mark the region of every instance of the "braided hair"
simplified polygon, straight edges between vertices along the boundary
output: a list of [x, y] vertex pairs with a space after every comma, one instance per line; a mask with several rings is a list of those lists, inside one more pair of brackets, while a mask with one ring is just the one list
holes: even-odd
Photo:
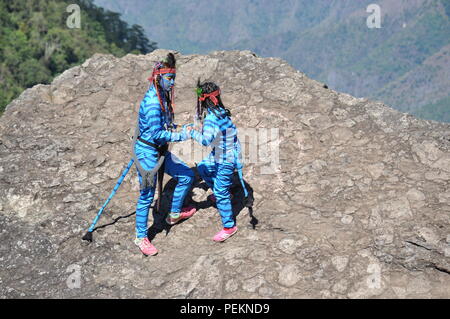
[[[164, 68], [175, 68], [176, 66], [176, 59], [173, 53], [168, 53], [168, 54], [165, 60], [161, 62]], [[172, 97], [168, 94], [170, 93], [163, 90], [166, 98], [166, 101], [168, 101], [169, 107], [170, 108], [173, 114], [172, 105], [173, 100]], [[158, 81], [157, 79], [158, 86], [159, 86], [161, 75], [158, 75]]]
[[[164, 110], [163, 102], [160, 97], [161, 94], [163, 94], [169, 110], [169, 115], [170, 117], [169, 122], [172, 123], [175, 117], [173, 107], [174, 94], [173, 89], [170, 93], [162, 89], [160, 85], [161, 75], [157, 74], [152, 80], [154, 85], [160, 102]], [[158, 70], [164, 68], [175, 69], [176, 65], [176, 59], [173, 53], [169, 52], [165, 60], [157, 62], [154, 66], [154, 70]]]
[[[208, 110], [214, 114], [217, 118], [231, 117], [231, 113], [229, 109], [225, 108], [221, 99], [220, 94], [216, 96], [218, 104], [216, 104], [209, 98], [207, 98], [203, 101], [197, 100], [197, 114], [201, 119], [205, 110]], [[201, 92], [201, 94], [208, 94], [221, 89], [213, 82], [208, 82], [200, 83], [200, 78], [197, 83], [197, 92]], [[225, 114], [221, 113], [221, 109], [225, 110]]]

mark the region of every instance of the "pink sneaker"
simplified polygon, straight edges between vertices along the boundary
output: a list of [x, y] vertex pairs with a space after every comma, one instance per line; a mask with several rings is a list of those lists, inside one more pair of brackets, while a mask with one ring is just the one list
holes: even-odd
[[152, 244], [151, 243], [147, 237], [143, 238], [136, 238], [134, 241], [135, 244], [139, 247], [141, 251], [144, 255], [149, 256], [155, 255], [159, 252], [158, 251], [154, 245]]
[[235, 226], [231, 228], [224, 228], [216, 234], [213, 238], [214, 241], [218, 242], [222, 242], [224, 241], [236, 233], [238, 229], [237, 226]]
[[166, 221], [169, 225], [173, 225], [181, 221], [182, 220], [187, 219], [191, 217], [195, 214], [196, 210], [197, 209], [191, 206], [183, 207], [180, 213], [170, 213], [166, 219]]

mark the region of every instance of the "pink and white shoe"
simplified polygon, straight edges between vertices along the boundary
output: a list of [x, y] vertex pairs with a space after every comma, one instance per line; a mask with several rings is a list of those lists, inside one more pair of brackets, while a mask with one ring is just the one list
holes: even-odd
[[236, 233], [238, 229], [237, 226], [235, 226], [231, 228], [224, 228], [216, 234], [213, 238], [214, 241], [218, 242], [222, 242], [224, 241]]
[[139, 248], [144, 255], [149, 256], [157, 255], [158, 251], [156, 248], [150, 241], [147, 237], [143, 238], [136, 238], [134, 241], [134, 242]]
[[166, 223], [170, 224], [168, 225], [173, 225], [185, 219], [187, 219], [191, 217], [195, 214], [196, 210], [197, 209], [191, 206], [183, 207], [180, 213], [170, 213], [166, 219]]

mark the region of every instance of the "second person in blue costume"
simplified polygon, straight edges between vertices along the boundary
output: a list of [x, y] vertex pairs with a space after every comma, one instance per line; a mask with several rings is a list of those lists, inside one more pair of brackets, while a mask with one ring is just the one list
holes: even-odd
[[214, 242], [223, 242], [238, 231], [232, 209], [230, 189], [232, 183], [235, 170], [239, 171], [238, 172], [245, 196], [247, 197], [247, 191], [243, 182], [242, 175], [241, 148], [237, 133], [237, 130], [231, 119], [231, 114], [229, 110], [225, 108], [220, 97], [220, 89], [214, 82], [207, 82], [202, 84], [198, 83], [197, 88], [198, 101], [197, 110], [197, 118], [201, 120], [206, 112], [201, 132], [191, 125], [187, 129], [191, 137], [203, 146], [212, 146], [212, 152], [197, 166], [199, 174], [209, 187], [213, 190], [213, 195], [208, 198], [216, 203], [218, 209], [221, 217], [223, 227], [213, 238]]

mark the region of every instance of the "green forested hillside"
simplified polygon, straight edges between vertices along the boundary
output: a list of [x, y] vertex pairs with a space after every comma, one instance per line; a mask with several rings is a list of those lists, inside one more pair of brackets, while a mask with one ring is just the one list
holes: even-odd
[[[156, 48], [156, 44], [148, 39], [144, 34], [143, 28], [137, 25], [130, 26], [120, 18], [120, 14], [108, 11], [93, 4], [92, 0], [69, 1], [55, 0], [0, 0], [0, 115], [9, 102], [16, 97], [25, 89], [39, 83], [49, 83], [54, 77], [70, 67], [80, 64], [95, 53], [110, 53], [120, 57], [128, 53], [147, 53], [152, 51]], [[80, 8], [81, 23], [80, 28], [69, 28], [66, 21], [73, 12], [67, 12], [67, 7], [71, 4], [78, 4]]]
[[430, 120], [438, 120], [438, 121], [450, 123], [450, 96], [445, 98], [438, 101], [438, 102], [426, 105], [415, 111], [414, 114], [418, 117]]
[[[357, 96], [379, 100], [401, 111], [413, 113], [420, 108], [450, 96], [450, 0], [314, 0], [253, 0], [249, 1], [233, 0], [221, 1], [197, 0], [94, 0], [97, 4], [123, 13], [127, 21], [141, 24], [148, 35], [158, 41], [161, 47], [179, 50], [184, 53], [205, 53], [213, 50], [248, 49], [262, 56], [273, 56], [282, 58], [314, 79], [327, 83], [330, 88]], [[381, 28], [368, 28], [367, 23], [368, 16], [367, 7], [371, 4], [379, 4], [381, 16]]]

